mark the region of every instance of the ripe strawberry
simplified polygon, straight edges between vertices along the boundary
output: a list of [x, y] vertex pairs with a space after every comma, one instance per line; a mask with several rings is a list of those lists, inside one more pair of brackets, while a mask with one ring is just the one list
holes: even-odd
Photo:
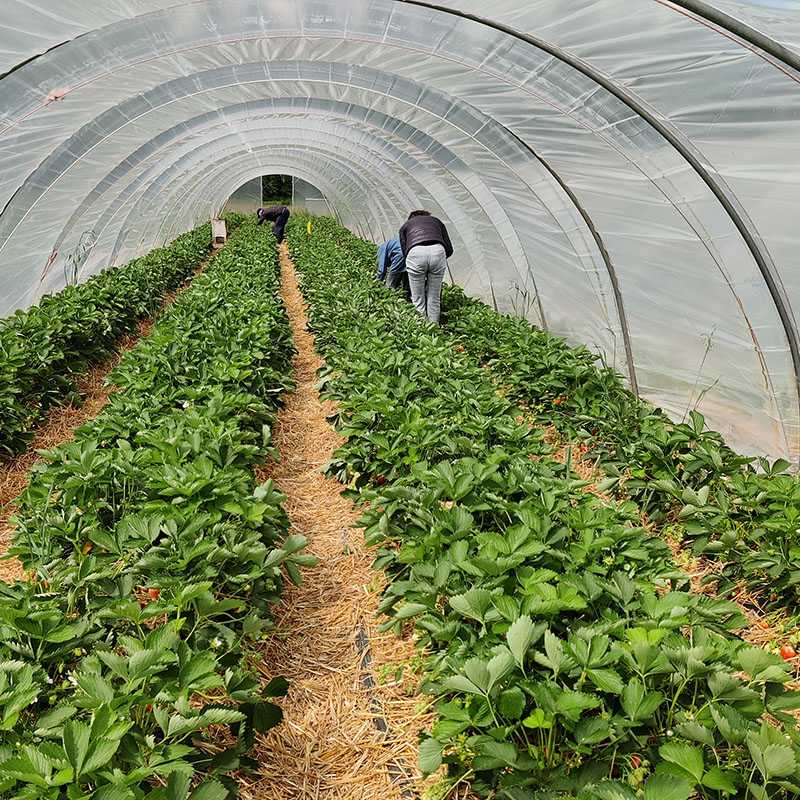
[[160, 597], [161, 590], [157, 588], [148, 588], [148, 594], [149, 598], [154, 601], [157, 601]]
[[788, 661], [793, 659], [798, 655], [794, 648], [790, 645], [783, 645], [780, 649], [780, 654], [783, 659]]

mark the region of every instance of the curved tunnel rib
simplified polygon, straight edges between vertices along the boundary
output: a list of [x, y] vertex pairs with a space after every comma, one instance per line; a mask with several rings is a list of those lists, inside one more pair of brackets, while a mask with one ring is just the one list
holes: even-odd
[[[451, 156], [451, 163], [446, 163], [437, 159], [434, 160], [441, 170], [451, 177], [452, 181], [458, 182], [458, 177], [452, 168], [452, 164], [458, 165], [460, 161]], [[403, 166], [404, 152], [393, 147], [393, 151], [396, 157], [393, 162], [395, 167], [402, 169], [403, 173], [410, 177], [412, 171]], [[544, 311], [541, 305], [541, 299], [536, 288], [535, 278], [531, 271], [531, 276], [537, 296], [542, 324], [546, 329], [546, 319], [544, 315]], [[447, 215], [451, 220], [455, 221], [455, 216], [452, 210], [447, 211], [445, 202], [447, 194], [443, 194], [441, 199], [437, 200], [438, 205], [445, 209]], [[476, 209], [480, 209], [480, 198], [472, 190], [466, 189], [472, 194], [476, 201]], [[415, 138], [418, 139], [425, 135], [420, 131], [416, 131]], [[427, 150], [426, 154], [433, 159], [433, 153]], [[509, 252], [509, 257], [512, 261], [515, 261], [514, 257]], [[559, 223], [554, 217], [554, 221], [557, 225]], [[486, 187], [486, 192], [490, 191], [489, 187]], [[546, 208], [546, 204], [542, 204], [542, 208]], [[473, 246], [478, 246], [476, 242]], [[521, 242], [518, 246], [522, 247]], [[469, 226], [467, 226], [467, 231], [469, 230]], [[410, 139], [408, 144], [410, 147]]]
[[[626, 322], [622, 318], [625, 313], [619, 314], [621, 302], [616, 275], [609, 274], [609, 281], [615, 294], [616, 305], [618, 310], [617, 316], [620, 317], [620, 326], [625, 343], [628, 371], [632, 386], [636, 387], [637, 383], [634, 370], [629, 335]], [[521, 149], [542, 166], [542, 157], [533, 152], [532, 148], [523, 142], [504, 125], [498, 122], [494, 121], [500, 131], [511, 140], [521, 145]], [[598, 246], [598, 252], [606, 269], [610, 273], [608, 251], [604, 246]], [[547, 327], [545, 314], [541, 299], [541, 293], [536, 290], [534, 285], [539, 306], [540, 316], [543, 326]], [[591, 238], [598, 244], [597, 227], [592, 223], [588, 227]], [[586, 222], [588, 217], [585, 208], [576, 209], [578, 218]], [[565, 192], [568, 203], [574, 205], [576, 197], [573, 191]], [[559, 176], [555, 183], [563, 188], [565, 184], [564, 179]], [[486, 147], [485, 143], [470, 136], [479, 146]], [[552, 176], [554, 172], [552, 166], [548, 164], [546, 170]], [[542, 207], [552, 214], [547, 204], [542, 202]], [[562, 227], [561, 223], [553, 216], [556, 225]], [[531, 278], [535, 285], [535, 276], [529, 271]], [[468, 131], [463, 131], [465, 136], [469, 136]], [[514, 169], [507, 164], [508, 169]], [[535, 194], [534, 189], [529, 190]]]
[[722, 179], [715, 178], [703, 162], [702, 157], [688, 141], [647, 107], [632, 93], [583, 60], [564, 49], [533, 35], [521, 32], [501, 23], [425, 0], [396, 0], [402, 3], [457, 16], [488, 27], [533, 45], [572, 67], [616, 97], [660, 134], [687, 162], [713, 193], [740, 234], [757, 265], [774, 303], [789, 347], [794, 373], [794, 381], [797, 403], [800, 408], [800, 338], [790, 304], [784, 293], [778, 272], [767, 248], [745, 211]]
[[[126, 237], [131, 226], [128, 224], [123, 224], [112, 254], [112, 260], [114, 260], [118, 254], [123, 242], [123, 237]], [[147, 202], [151, 199], [157, 198], [159, 191], [157, 182], [153, 181], [148, 191], [137, 203], [142, 202]], [[337, 160], [337, 166], [336, 170], [340, 180], [345, 180], [347, 173], [344, 167], [339, 167]], [[377, 193], [378, 187], [376, 182], [371, 181], [366, 183], [366, 187], [372, 191]], [[182, 165], [180, 163], [169, 166], [167, 171], [179, 169]], [[135, 207], [130, 210], [128, 217], [129, 221], [136, 211]], [[230, 168], [230, 162], [225, 167]]]
[[[536, 281], [535, 276], [528, 264], [528, 273], [534, 284], [541, 320], [543, 327], [547, 327], [545, 314], [541, 299], [541, 293], [537, 291], [535, 285]], [[565, 238], [569, 240], [568, 234], [551, 210], [548, 205], [540, 200], [541, 207], [548, 212], [553, 220], [554, 224], [561, 228], [564, 233]], [[460, 129], [454, 123], [444, 119], [444, 117], [437, 118], [442, 122], [453, 126], [465, 136], [470, 136], [467, 132]], [[511, 140], [516, 141], [516, 138], [502, 126], [498, 126], [499, 130]], [[426, 135], [421, 130], [413, 130], [404, 123], [404, 127], [406, 127], [418, 138]], [[525, 180], [516, 171], [512, 166], [506, 165], [508, 169], [512, 170], [521, 182], [527, 184]], [[430, 144], [435, 143], [437, 148], [441, 149], [442, 145], [436, 140], [430, 140]], [[485, 144], [474, 139], [476, 145], [485, 148]], [[532, 187], [528, 186], [528, 190], [535, 196], [537, 196], [535, 191]], [[62, 149], [70, 150], [69, 143], [66, 143]], [[522, 150], [530, 155], [529, 150], [523, 147]], [[505, 162], [498, 156], [493, 157], [498, 158], [505, 166]], [[520, 243], [521, 252], [526, 252]], [[433, 155], [433, 151], [428, 148], [430, 154]], [[512, 233], [514, 229], [513, 225], [511, 225]], [[450, 159], [454, 158], [451, 154]]]
[[[746, 23], [719, 9], [704, 0], [669, 0], [670, 4], [683, 8], [703, 18], [728, 31], [796, 71], [800, 72], [800, 55], [789, 48], [772, 39]], [[800, 75], [795, 79], [800, 80]]]
[[[599, 252], [609, 274], [609, 278], [615, 298], [622, 333], [625, 344], [629, 375], [631, 380], [631, 385], [636, 389], [637, 382], [634, 370], [634, 359], [632, 354], [631, 339], [627, 323], [619, 281], [615, 271], [610, 263], [608, 251], [598, 236], [598, 227], [589, 219], [585, 207], [581, 206], [577, 210], [586, 223], [591, 235], [598, 247]], [[565, 192], [574, 205], [576, 197], [573, 191]], [[564, 188], [566, 182], [557, 178], [557, 182]], [[530, 153], [534, 152], [517, 137]], [[549, 164], [545, 166], [552, 174], [552, 168]], [[509, 132], [507, 126], [501, 125], [504, 131]], [[539, 309], [543, 319], [543, 309]], [[780, 310], [780, 306], [776, 303], [776, 308]], [[791, 339], [788, 339], [791, 351]]]
[[[404, 202], [400, 203], [399, 206], [406, 207], [413, 201], [407, 198]], [[387, 224], [383, 223], [381, 227], [383, 231], [387, 229]], [[399, 166], [396, 158], [395, 161], [392, 162], [395, 167]], [[451, 212], [447, 215], [453, 217], [453, 213], [451, 209]], [[469, 232], [470, 228], [468, 225], [466, 228], [466, 232]], [[406, 173], [405, 169], [402, 170], [410, 177], [410, 172]], [[480, 208], [479, 203], [478, 205], [476, 201], [476, 209]], [[444, 198], [447, 199], [447, 194], [444, 192]], [[395, 151], [396, 156], [400, 151]], [[388, 147], [388, 143], [386, 146]], [[477, 197], [476, 200], [477, 202]], [[455, 180], [455, 176], [454, 177]]]
[[[657, 88], [665, 86], [664, 75], [668, 62], [665, 55], [659, 62], [658, 53], [647, 50], [648, 39], [638, 48], [634, 48], [628, 62], [616, 65], [591, 49], [591, 41], [580, 38], [588, 33], [615, 35], [609, 20], [596, 19], [593, 0], [581, 0], [576, 13], [583, 13], [587, 22], [594, 25], [580, 27], [572, 34], [559, 18], [558, 2], [544, 2], [541, 17], [542, 36], [556, 48], [552, 53], [535, 39], [539, 31], [535, 15], [528, 15], [523, 2], [487, 12], [475, 0], [399, 0], [407, 5], [436, 10], [433, 13], [395, 12], [400, 3], [375, 2], [384, 11], [389, 8], [389, 33], [383, 33], [403, 47], [406, 29], [411, 33], [409, 41], [425, 49], [429, 42], [446, 57], [455, 52], [454, 63], [462, 63], [460, 52], [449, 49], [448, 44], [466, 44], [473, 40], [476, 54], [474, 65], [463, 59], [464, 69], [478, 69], [474, 91], [469, 89], [469, 78], [457, 82], [456, 94], [471, 99], [492, 90], [503, 78], [488, 69], [484, 75], [482, 67], [496, 50], [497, 58], [491, 60], [509, 67], [509, 75], [515, 75], [513, 65], [524, 71], [520, 94], [534, 94], [523, 86], [529, 78], [531, 88], [536, 84], [540, 69], [543, 84], [546, 83], [553, 94], [553, 108], [558, 113], [559, 90], [582, 102], [588, 120], [588, 125], [578, 120], [575, 131], [555, 123], [548, 128], [550, 109], [546, 108], [550, 99], [542, 97], [542, 103], [533, 100], [534, 114], [527, 117], [513, 107], [511, 92], [505, 105], [484, 106], [480, 100], [473, 101], [496, 121], [498, 116], [504, 138], [516, 130], [518, 146], [528, 154], [518, 156], [516, 149], [503, 144], [498, 147], [498, 159], [507, 163], [535, 193], [541, 191], [548, 210], [554, 209], [562, 228], [569, 235], [578, 259], [571, 265], [566, 262], [573, 254], [565, 250], [550, 222], [526, 200], [523, 205], [531, 218], [537, 220], [537, 230], [532, 234], [522, 228], [525, 224], [523, 212], [510, 214], [511, 227], [519, 229], [521, 240], [532, 257], [542, 243], [542, 253], [553, 252], [553, 263], [541, 262], [551, 282], [542, 284], [546, 292], [568, 286], [572, 273], [561, 268], [574, 269], [576, 274], [584, 272], [596, 298], [602, 303], [602, 314], [585, 327], [591, 335], [580, 340], [593, 341], [596, 324], [612, 320], [614, 316], [608, 296], [613, 288], [623, 338], [633, 333], [636, 344], [642, 348], [639, 359], [634, 359], [628, 341], [626, 354], [630, 368], [637, 364], [644, 394], [653, 394], [661, 387], [670, 404], [670, 380], [681, 385], [688, 361], [662, 362], [646, 340], [647, 320], [643, 310], [652, 307], [656, 324], [669, 325], [670, 314], [681, 314], [683, 305], [688, 325], [682, 333], [675, 331], [672, 355], [683, 359], [683, 352], [693, 353], [690, 337], [703, 324], [702, 303], [681, 303], [681, 287], [691, 285], [699, 290], [693, 297], [703, 297], [706, 288], [716, 304], [712, 307], [730, 319], [730, 312], [722, 297], [723, 286], [717, 275], [702, 276], [698, 271], [689, 276], [689, 268], [696, 263], [705, 264], [707, 253], [711, 263], [715, 262], [749, 326], [749, 316], [754, 325], [748, 328], [762, 337], [770, 353], [769, 362], [761, 362], [767, 373], [776, 377], [776, 390], [772, 392], [778, 419], [796, 420], [781, 446], [788, 443], [795, 458], [795, 441], [800, 430], [796, 425], [797, 402], [791, 396], [798, 394], [796, 322], [788, 297], [798, 288], [791, 275], [784, 273], [785, 286], [772, 259], [786, 263], [787, 245], [794, 237], [782, 240], [780, 230], [786, 230], [780, 204], [784, 196], [778, 191], [765, 197], [764, 178], [759, 186], [747, 182], [752, 179], [752, 168], [763, 164], [763, 169], [780, 169], [779, 150], [771, 159], [765, 154], [763, 162], [752, 156], [737, 173], [729, 159], [717, 149], [721, 144], [728, 144], [741, 134], [741, 119], [735, 116], [738, 108], [727, 113], [725, 90], [730, 84], [722, 78], [721, 90], [708, 96], [711, 103], [720, 103], [720, 114], [727, 114], [719, 130], [726, 131], [726, 123], [733, 128], [726, 141], [724, 132], [705, 144], [702, 136], [693, 133], [692, 125], [706, 122], [717, 107], [688, 108], [680, 103], [670, 103], [669, 92]], [[709, 59], [711, 69], [721, 70], [732, 65], [732, 88], [738, 88], [740, 80], [746, 80], [748, 68], [757, 72], [758, 76], [771, 76], [754, 85], [782, 81], [774, 56], [757, 50], [742, 39], [744, 35], [700, 14], [709, 6], [709, 2], [672, 2], [672, 0], [653, 0], [650, 10], [669, 30], [692, 35], [683, 61], [678, 61], [687, 74], [686, 82], [697, 81], [697, 73], [707, 74], [706, 53], [716, 52], [717, 41], [721, 46], [720, 57]], [[133, 126], [118, 142], [98, 149], [94, 162], [89, 158], [83, 167], [74, 171], [67, 186], [58, 187], [40, 208], [27, 236], [24, 232], [18, 237], [16, 246], [9, 249], [8, 277], [21, 276], [25, 252], [37, 253], [39, 258], [44, 250], [39, 244], [42, 234], [47, 234], [47, 211], [64, 205], [64, 198], [79, 180], [92, 186], [102, 175], [99, 169], [105, 156], [115, 157], [115, 152], [135, 143], [137, 136], [155, 135], [153, 123]], [[8, 168], [4, 196], [18, 188], [17, 178], [45, 153], [44, 146], [58, 142], [60, 132], [74, 128], [65, 114], [77, 110], [78, 119], [93, 111], [95, 107], [89, 92], [83, 93], [59, 107], [43, 120], [49, 126], [49, 135], [40, 138], [39, 146], [20, 162], [19, 168]], [[721, 399], [737, 402], [731, 390], [748, 391], [744, 378], [749, 374], [743, 363], [735, 360], [750, 349], [742, 326], [731, 321], [725, 331], [728, 352], [715, 359], [708, 375], [722, 375], [731, 379], [721, 387]], [[180, 44], [227, 44], [227, 36], [205, 27], [211, 34], [203, 33], [203, 2], [180, 2], [173, 6], [167, 0], [153, 0], [154, 16], [162, 14], [187, 24]], [[340, 13], [335, 2], [326, 4], [332, 24], [322, 26], [306, 18], [302, 8], [294, 15], [294, 6], [288, 7], [287, 20], [297, 19], [302, 25], [301, 38], [338, 31], [338, 25], [348, 25], [348, 16]], [[107, 200], [118, 188], [147, 172], [147, 166], [137, 168], [130, 178], [123, 178], [105, 197], [87, 197], [89, 212], [78, 222], [89, 225], [104, 211]], [[11, 101], [17, 95], [21, 101], [20, 109], [45, 95], [38, 95], [37, 86], [46, 88], [48, 84], [27, 82], [26, 87], [16, 75], [10, 83], [7, 95]], [[614, 142], [607, 143], [613, 152], [606, 159], [593, 139], [585, 149], [575, 135], [584, 127], [604, 138], [602, 131], [611, 128], [619, 128]], [[640, 267], [664, 270], [664, 313], [654, 304], [659, 300], [650, 296], [646, 270], [643, 274]], [[464, 146], [468, 167], [479, 174], [486, 168], [500, 174], [499, 165], [486, 164], [481, 152], [464, 139], [458, 143]], [[456, 113], [467, 135], [475, 134], [475, 141], [485, 146], [492, 133], [466, 114]], [[770, 416], [767, 394], [764, 388], [755, 385], [743, 405], [751, 407], [755, 413]], [[759, 95], [756, 87], [749, 93], [751, 98], [765, 97], [762, 104], [753, 103], [742, 108], [762, 107], [766, 110], [785, 106], [769, 105], [769, 100], [782, 98], [793, 88], [780, 87], [772, 94]], [[143, 68], [141, 74], [131, 73], [130, 96], [137, 87], [146, 87], [149, 78], [158, 77], [158, 66]], [[281, 12], [257, 19], [253, 33], [258, 33], [259, 25], [273, 28], [273, 17], [283, 19], [283, 2], [265, 2], [264, 8]], [[81, 11], [64, 20], [75, 37], [94, 21]], [[495, 192], [500, 203], [520, 203], [524, 198], [519, 187]], [[626, 206], [644, 197], [633, 222], [640, 222], [638, 230], [622, 224], [627, 218]], [[657, 251], [647, 255], [636, 245], [650, 238], [664, 242], [660, 257]], [[775, 124], [769, 129], [778, 145], [782, 131], [779, 122], [790, 122], [789, 112], [775, 115]], [[137, 13], [135, 9], [121, 9], [117, 15], [124, 28], [133, 19], [150, 15]], [[74, 61], [74, 52], [34, 69], [37, 75], [50, 66], [56, 73], [61, 62]], [[571, 137], [580, 157], [574, 158], [571, 149], [560, 148], [557, 134], [564, 132]], [[266, 53], [288, 52], [289, 60], [295, 60], [291, 48], [263, 44], [267, 64], [273, 60]], [[638, 189], [636, 169], [664, 196]], [[24, 212], [30, 193], [12, 205], [8, 221]], [[111, 92], [101, 95], [108, 100], [125, 96], [126, 85], [117, 81]], [[25, 128], [19, 136], [8, 137], [8, 146], [18, 146], [39, 124]], [[601, 180], [589, 170], [582, 172], [580, 167], [592, 163], [605, 168], [605, 178]], [[79, 76], [88, 72], [75, 64], [72, 89], [86, 88]], [[351, 64], [352, 58], [346, 47], [336, 51], [336, 62]], [[430, 74], [423, 80], [427, 92], [429, 82], [446, 91], [447, 84]], [[735, 2], [718, 4], [738, 17], [743, 5]], [[312, 47], [303, 52], [318, 60], [316, 53], [324, 58], [326, 46]], [[762, 17], [741, 11], [741, 17], [758, 27]], [[48, 44], [65, 35], [63, 31], [53, 30], [44, 39]], [[352, 48], [366, 45], [370, 31], [364, 30], [364, 39], [354, 40]], [[194, 70], [188, 60], [187, 80], [204, 60], [195, 58]], [[497, 228], [501, 238], [508, 240], [509, 230], [504, 222]], [[314, 0], [304, 3], [305, 15], [319, 6]], [[622, 299], [626, 301], [631, 313], [630, 323], [633, 329], [630, 333]], [[684, 148], [675, 147], [675, 143], [656, 125], [661, 124]], [[644, 32], [644, 24], [631, 23], [629, 32]], [[556, 321], [555, 326], [570, 330], [569, 312], [564, 326], [564, 320]], [[424, 34], [414, 28], [413, 23], [430, 23]], [[421, 127], [437, 131], [436, 135], [443, 129], [427, 121]], [[97, 41], [86, 45], [90, 55], [100, 46]], [[132, 29], [157, 31], [156, 23]], [[366, 88], [354, 87], [353, 95], [358, 100]], [[474, 16], [451, 10], [457, 6], [474, 12]], [[652, 221], [659, 227], [648, 234], [646, 223]], [[536, 150], [540, 144], [546, 161], [536, 158]], [[488, 22], [482, 16], [490, 16], [503, 21], [499, 24]], [[666, 84], [667, 89], [683, 80], [680, 76]], [[182, 225], [189, 213], [181, 213], [176, 219]], [[17, 104], [9, 101], [8, 108], [12, 117]], [[252, 0], [242, 0], [241, 8], [250, 8]], [[706, 177], [689, 158], [695, 156]], [[627, 159], [632, 170], [626, 174], [623, 159]], [[117, 19], [112, 13], [109, 27], [116, 26]], [[26, 45], [28, 54], [37, 44], [35, 41]], [[143, 229], [143, 220], [133, 220], [139, 230]], [[608, 337], [605, 333], [600, 340], [605, 350]], [[596, 70], [592, 75], [575, 64]], [[775, 209], [773, 225], [767, 211]], [[598, 75], [610, 83], [609, 87], [597, 80]], [[379, 27], [383, 18], [379, 13], [375, 18]], [[530, 167], [535, 157], [540, 169]], [[62, 225], [66, 214], [56, 214]], [[420, 100], [420, 110], [424, 112], [426, 101]], [[400, 73], [407, 64], [400, 58]], [[525, 119], [542, 119], [541, 125]], [[517, 30], [505, 31], [502, 23]], [[620, 289], [617, 268], [625, 291]], [[531, 44], [519, 46], [513, 39]], [[119, 198], [125, 200], [126, 193], [120, 190]], [[478, 43], [487, 42], [486, 52]], [[208, 9], [219, 9], [213, 1]], [[774, 33], [765, 22], [766, 33]], [[100, 41], [106, 34], [98, 29]], [[601, 277], [601, 271], [609, 275], [608, 280]], [[472, 22], [458, 23], [458, 17]], [[672, 265], [683, 265], [682, 269], [672, 269]], [[605, 191], [607, 203], [598, 188]], [[437, 34], [448, 38], [437, 41]], [[163, 64], [169, 74], [170, 63]], [[117, 34], [108, 34], [112, 42]], [[619, 163], [611, 156], [619, 154]], [[607, 328], [613, 338], [616, 331]], [[524, 33], [527, 29], [535, 32], [531, 35]], [[348, 26], [341, 31], [347, 36]], [[588, 156], [601, 156], [593, 161]], [[625, 100], [617, 92], [628, 95]], [[93, 124], [87, 119], [79, 123]], [[492, 33], [488, 26], [501, 33]], [[69, 67], [64, 74], [73, 74]], [[559, 309], [562, 315], [569, 309]], [[42, 181], [49, 177], [43, 172]], [[780, 42], [786, 37], [776, 36]], [[572, 214], [566, 208], [572, 206]]]
[[[620, 319], [621, 330], [626, 347], [626, 356], [632, 385], [636, 386], [637, 382], [633, 368], [633, 359], [629, 333], [622, 300], [621, 292], [615, 270], [609, 270], [608, 248], [598, 242], [598, 227], [590, 221], [588, 228], [592, 237], [597, 245], [601, 257], [605, 263], [605, 267], [609, 274], [609, 278], [615, 298], [615, 302], [618, 311], [617, 315]], [[580, 216], [587, 222], [587, 212], [582, 205], [578, 211]], [[572, 191], [566, 194], [574, 204], [575, 195]], [[508, 128], [503, 125], [499, 125], [504, 132], [508, 132]], [[540, 307], [541, 316], [544, 320], [544, 310]], [[527, 152], [531, 152], [530, 148], [526, 148]], [[564, 184], [562, 179], [561, 183], [562, 189]]]

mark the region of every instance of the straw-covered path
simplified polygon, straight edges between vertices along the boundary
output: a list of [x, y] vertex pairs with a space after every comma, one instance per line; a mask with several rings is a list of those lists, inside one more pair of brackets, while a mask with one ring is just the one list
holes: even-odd
[[[79, 402], [69, 402], [54, 406], [36, 430], [33, 440], [25, 451], [13, 458], [0, 458], [0, 554], [5, 554], [11, 544], [14, 534], [14, 527], [11, 520], [15, 510], [15, 501], [27, 486], [31, 471], [41, 459], [39, 452], [53, 449], [73, 439], [76, 429], [97, 417], [108, 402], [110, 394], [118, 389], [106, 380], [127, 351], [131, 349], [143, 338], [149, 335], [157, 319], [190, 285], [193, 280], [204, 271], [214, 253], [212, 251], [179, 287], [165, 294], [158, 309], [152, 316], [141, 319], [133, 331], [123, 335], [117, 343], [113, 354], [105, 361], [90, 366], [85, 373], [73, 376], [77, 395], [81, 398]], [[25, 575], [22, 565], [16, 558], [0, 559], [0, 580], [7, 582], [24, 579]]]
[[320, 472], [342, 440], [327, 421], [335, 406], [321, 400], [316, 387], [317, 371], [322, 363], [314, 348], [314, 337], [307, 329], [306, 309], [285, 244], [281, 249], [282, 294], [291, 322], [297, 353], [294, 362], [295, 391], [287, 396], [272, 437], [280, 453], [280, 462], [267, 466], [259, 478], [272, 478], [284, 495], [293, 531], [309, 538], [309, 551], [319, 559], [317, 566], [304, 570], [301, 587], [288, 587], [277, 613], [276, 628], [258, 656], [265, 679], [282, 674], [291, 682], [288, 696], [280, 701], [285, 713], [284, 721], [259, 740], [256, 755], [261, 764], [260, 774], [242, 777], [241, 796], [254, 800], [292, 800], [296, 798], [330, 800], [391, 800], [415, 797], [418, 732], [428, 721], [418, 709], [421, 700], [413, 694], [413, 679], [406, 673], [397, 681], [394, 669], [415, 655], [411, 644], [377, 631], [376, 609], [382, 581], [371, 567], [372, 555], [364, 546], [362, 532], [353, 528], [359, 512], [342, 494], [342, 484]]

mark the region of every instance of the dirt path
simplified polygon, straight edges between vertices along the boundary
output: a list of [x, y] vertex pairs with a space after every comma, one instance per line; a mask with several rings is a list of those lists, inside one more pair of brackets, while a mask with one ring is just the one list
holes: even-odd
[[[0, 461], [0, 553], [5, 553], [9, 548], [15, 530], [10, 520], [15, 511], [14, 502], [27, 487], [31, 470], [41, 460], [37, 451], [52, 449], [74, 438], [74, 431], [99, 415], [115, 388], [106, 384], [106, 378], [119, 363], [124, 354], [150, 333], [157, 317], [191, 284], [192, 280], [204, 270], [213, 253], [202, 262], [191, 276], [178, 288], [166, 294], [157, 312], [152, 316], [139, 321], [136, 331], [124, 335], [119, 341], [114, 355], [105, 361], [90, 367], [87, 372], [75, 378], [76, 389], [83, 401], [80, 405], [71, 404], [55, 406], [38, 428], [28, 449], [14, 458]], [[23, 565], [15, 558], [0, 561], [0, 580], [10, 582], [24, 578]]]
[[335, 479], [325, 478], [319, 470], [342, 441], [325, 418], [335, 410], [332, 403], [321, 401], [316, 388], [316, 373], [322, 362], [314, 350], [314, 337], [306, 330], [307, 316], [292, 264], [284, 245], [281, 249], [282, 293], [291, 321], [297, 353], [294, 362], [295, 392], [289, 395], [274, 430], [274, 442], [281, 452], [281, 461], [265, 469], [259, 479], [272, 478], [288, 499], [286, 505], [293, 531], [307, 536], [319, 565], [305, 570], [302, 587], [289, 587], [277, 614], [276, 631], [264, 644], [260, 667], [266, 679], [285, 674], [291, 685], [288, 697], [281, 701], [285, 714], [284, 722], [259, 740], [256, 755], [263, 766], [258, 776], [244, 777], [241, 795], [249, 800], [377, 800], [416, 797], [411, 788], [416, 778], [418, 732], [429, 719], [417, 710], [421, 698], [413, 697], [413, 677], [395, 678], [394, 667], [414, 656], [413, 644], [376, 631], [375, 615], [381, 578], [371, 567], [372, 556], [363, 544], [362, 531], [351, 529], [359, 513], [341, 493], [343, 488]]

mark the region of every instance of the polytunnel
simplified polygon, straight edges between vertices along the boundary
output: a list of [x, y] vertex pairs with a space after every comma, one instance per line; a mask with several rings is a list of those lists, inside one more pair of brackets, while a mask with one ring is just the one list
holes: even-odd
[[800, 0], [31, 0], [3, 0], [0, 15], [0, 800], [791, 800], [800, 797], [800, 359], [798, 247], [800, 243]]
[[0, 315], [28, 306], [64, 283], [59, 264], [89, 236], [91, 246], [79, 278], [132, 259], [216, 214], [240, 184], [271, 171], [292, 174], [318, 186], [343, 225], [376, 242], [393, 233], [412, 207], [427, 206], [451, 226], [457, 253], [451, 264], [452, 280], [501, 311], [523, 311], [538, 326], [593, 349], [624, 375], [631, 389], [680, 420], [695, 404], [732, 445], [748, 453], [800, 459], [800, 344], [794, 307], [800, 300], [797, 228], [800, 16], [790, 0], [638, 0], [592, 0], [478, 3], [473, 0], [139, 0], [29, 2], [6, 0], [0, 33]]

